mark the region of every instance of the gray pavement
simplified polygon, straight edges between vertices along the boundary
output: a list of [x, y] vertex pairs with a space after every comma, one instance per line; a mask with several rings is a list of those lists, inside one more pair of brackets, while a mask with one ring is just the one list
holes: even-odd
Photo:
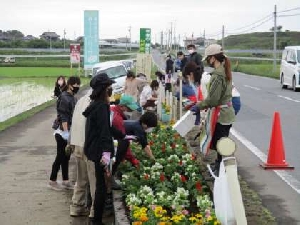
[[[296, 93], [290, 90], [282, 90], [278, 80], [239, 73], [233, 73], [233, 80], [235, 85], [241, 94], [242, 108], [236, 119], [233, 129], [235, 136], [232, 135], [238, 146], [237, 156], [239, 168], [239, 172], [242, 176], [250, 185], [250, 187], [257, 191], [263, 200], [263, 203], [273, 214], [277, 218], [278, 224], [300, 224], [300, 152], [299, 148], [300, 124], [300, 93]], [[275, 172], [262, 170], [259, 166], [267, 156], [269, 148], [273, 117], [275, 111], [280, 112], [283, 137], [284, 138], [286, 161], [290, 164], [295, 167], [295, 171], [283, 171]], [[158, 51], [153, 51], [153, 59], [158, 66], [163, 68], [164, 63]], [[211, 68], [205, 68], [207, 72]]]

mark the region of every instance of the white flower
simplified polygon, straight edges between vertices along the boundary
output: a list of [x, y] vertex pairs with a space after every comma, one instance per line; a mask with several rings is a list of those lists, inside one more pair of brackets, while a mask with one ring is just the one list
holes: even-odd
[[180, 180], [180, 174], [177, 172], [176, 171], [172, 177], [171, 176], [171, 181], [177, 182], [175, 181]]
[[141, 204], [142, 203], [141, 199], [136, 196], [136, 195], [132, 193], [130, 194], [129, 194], [126, 198], [127, 205], [132, 206], [137, 206]]

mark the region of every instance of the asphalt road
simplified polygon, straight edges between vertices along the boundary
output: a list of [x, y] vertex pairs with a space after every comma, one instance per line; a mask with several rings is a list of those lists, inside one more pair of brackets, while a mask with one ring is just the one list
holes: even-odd
[[[278, 224], [300, 224], [300, 217], [299, 213], [300, 209], [300, 150], [300, 93], [296, 93], [291, 90], [282, 90], [278, 80], [250, 75], [241, 73], [233, 73], [233, 80], [241, 95], [242, 107], [231, 130], [231, 137], [237, 142], [237, 150], [236, 155], [238, 162], [239, 173], [261, 197], [264, 203], [277, 219]], [[274, 113], [276, 111], [280, 113], [282, 131], [284, 142], [286, 159], [287, 163], [295, 167], [294, 171], [266, 171], [260, 168], [259, 164], [265, 162], [268, 154]], [[163, 69], [165, 64], [164, 60], [157, 50], [152, 53], [154, 62]], [[205, 68], [206, 72], [211, 69]]]

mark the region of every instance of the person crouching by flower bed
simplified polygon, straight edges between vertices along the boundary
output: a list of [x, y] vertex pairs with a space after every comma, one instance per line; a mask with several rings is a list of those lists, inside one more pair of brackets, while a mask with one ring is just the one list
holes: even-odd
[[[126, 135], [135, 135], [137, 138], [138, 143], [139, 143], [146, 153], [149, 158], [153, 160], [155, 160], [154, 156], [153, 155], [149, 144], [148, 143], [147, 137], [147, 133], [150, 133], [156, 127], [157, 127], [158, 122], [157, 117], [153, 112], [147, 112], [141, 116], [139, 120], [130, 120], [124, 121], [125, 131], [126, 131]], [[129, 147], [129, 143], [127, 140], [127, 144]]]
[[[121, 131], [125, 134], [125, 129], [124, 122], [127, 118], [126, 117], [125, 112], [131, 112], [137, 110], [139, 107], [132, 96], [128, 95], [122, 95], [122, 96], [118, 105], [114, 105], [110, 106], [112, 118], [112, 126]], [[137, 166], [137, 161], [133, 155], [130, 149], [131, 148], [123, 148], [124, 144], [127, 146], [127, 140], [118, 140], [118, 144], [116, 157], [116, 161], [113, 166], [112, 174], [114, 175], [115, 172], [117, 167], [123, 159], [125, 159], [129, 161], [133, 166]], [[118, 189], [117, 184], [116, 184], [113, 179], [112, 188], [114, 189]]]
[[110, 162], [110, 158], [113, 156], [114, 150], [113, 137], [119, 137], [118, 139], [124, 138], [125, 136], [122, 132], [113, 127], [112, 127], [110, 119], [110, 105], [109, 99], [112, 94], [112, 84], [115, 82], [109, 78], [106, 73], [100, 73], [91, 80], [90, 85], [93, 90], [91, 96], [90, 94], [91, 103], [83, 113], [86, 118], [85, 140], [84, 147], [84, 152], [88, 159], [94, 162], [95, 166], [96, 183], [96, 187], [94, 203], [94, 217], [93, 224], [103, 224], [102, 219], [105, 203], [107, 190], [106, 185], [105, 174], [109, 175], [109, 171], [108, 166]]

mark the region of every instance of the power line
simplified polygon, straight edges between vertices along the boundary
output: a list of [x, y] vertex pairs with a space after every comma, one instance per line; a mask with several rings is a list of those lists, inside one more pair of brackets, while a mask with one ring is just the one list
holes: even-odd
[[286, 10], [280, 11], [277, 13], [281, 13], [288, 12], [296, 10], [300, 10], [300, 7], [297, 7], [295, 8], [290, 9]]
[[255, 29], [258, 27], [262, 26], [264, 24], [273, 19], [272, 17], [268, 18], [267, 20], [263, 21], [260, 23], [254, 26], [249, 29], [239, 32], [235, 33], [229, 32], [225, 32], [228, 34], [233, 35], [246, 33]]
[[267, 19], [271, 19], [269, 18], [273, 17], [273, 14], [270, 14], [262, 18], [261, 19], [254, 22], [248, 25], [235, 29], [231, 30], [232, 31], [241, 30], [256, 24], [257, 23], [258, 23]]
[[300, 13], [296, 14], [284, 15], [280, 15], [277, 17], [286, 17], [299, 16], [300, 14]]

